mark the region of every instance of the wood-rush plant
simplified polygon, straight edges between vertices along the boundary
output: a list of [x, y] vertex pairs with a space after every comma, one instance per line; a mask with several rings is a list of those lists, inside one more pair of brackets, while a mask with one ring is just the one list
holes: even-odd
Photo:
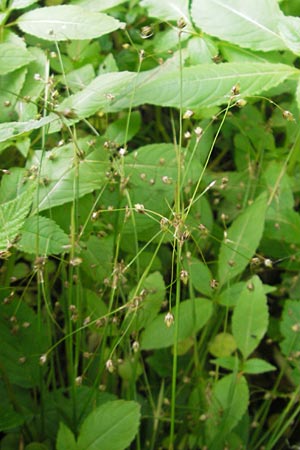
[[0, 429], [2, 450], [78, 450], [167, 449], [247, 450], [296, 448], [299, 442], [300, 330], [299, 106], [300, 8], [297, 1], [181, 0], [162, 2], [151, 0], [85, 0], [59, 1], [1, 0], [0, 5], [0, 172], [0, 281]]

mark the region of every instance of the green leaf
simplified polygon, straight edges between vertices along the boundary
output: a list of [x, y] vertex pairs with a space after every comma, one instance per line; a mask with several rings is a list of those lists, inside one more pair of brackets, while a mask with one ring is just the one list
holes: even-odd
[[8, 122], [11, 120], [16, 118], [17, 114], [15, 110], [15, 107], [18, 100], [18, 96], [24, 84], [25, 79], [26, 75], [26, 68], [20, 68], [8, 74], [4, 75], [0, 77], [0, 104], [3, 105], [0, 111], [0, 122]]
[[233, 336], [229, 333], [221, 332], [223, 333], [219, 333], [210, 341], [209, 346], [209, 351], [213, 356], [218, 357], [225, 357], [230, 355], [236, 350], [237, 346], [237, 345]]
[[195, 258], [190, 258], [185, 265], [189, 273], [190, 278], [193, 286], [197, 291], [206, 296], [211, 297], [213, 292], [212, 287], [211, 289], [210, 283], [213, 278], [211, 272], [206, 264], [199, 260]]
[[299, 17], [291, 17], [283, 16], [279, 22], [278, 26], [280, 34], [287, 47], [294, 53], [298, 55], [300, 54], [300, 34], [299, 29], [300, 25], [300, 21]]
[[48, 218], [40, 216], [31, 216], [26, 219], [21, 230], [21, 238], [17, 245], [20, 250], [28, 253], [41, 255], [60, 254], [66, 251], [63, 247], [69, 245], [69, 238], [57, 224], [52, 220]]
[[249, 263], [259, 244], [263, 233], [265, 217], [267, 205], [267, 198], [264, 192], [249, 206], [240, 214], [230, 227], [227, 234], [227, 242], [223, 241], [221, 245], [218, 262], [218, 268], [219, 280], [221, 285], [243, 272], [243, 271]]
[[[50, 344], [49, 340], [50, 336], [48, 328], [45, 323], [40, 321], [32, 309], [24, 302], [17, 299], [8, 304], [0, 303], [0, 338], [1, 342], [0, 351], [0, 360], [1, 370], [12, 384], [26, 388], [30, 388], [39, 385], [41, 372], [40, 360], [40, 356], [45, 354]], [[13, 317], [13, 322], [9, 319]]]
[[[178, 317], [175, 316], [175, 308], [171, 309], [175, 320], [179, 321], [179, 325], [178, 341], [180, 342], [198, 332], [207, 322], [211, 316], [213, 309], [211, 301], [205, 299], [195, 298], [196, 299], [187, 300], [180, 303]], [[175, 329], [174, 324], [169, 327], [166, 326], [165, 319], [166, 313], [161, 314], [147, 326], [141, 337], [141, 347], [143, 350], [158, 349], [168, 347], [174, 344]]]
[[77, 444], [74, 435], [70, 429], [62, 422], [60, 422], [59, 429], [57, 437], [56, 446], [56, 450], [66, 450], [66, 448], [69, 450], [77, 450]]
[[0, 251], [6, 251], [12, 244], [14, 240], [18, 235], [25, 221], [25, 219], [29, 212], [32, 204], [33, 198], [34, 187], [30, 186], [27, 190], [14, 199], [1, 205], [0, 212]]
[[81, 252], [81, 256], [83, 261], [81, 266], [88, 276], [94, 280], [102, 283], [106, 277], [108, 277], [112, 274], [113, 268], [113, 262], [112, 264], [113, 256], [114, 244], [113, 240], [111, 236], [102, 237], [90, 236], [87, 242], [83, 244], [83, 248]]
[[78, 450], [125, 450], [130, 444], [134, 438], [138, 429], [140, 418], [140, 407], [137, 403], [132, 401], [117, 400], [108, 402], [94, 410], [87, 418], [82, 425], [79, 436], [77, 446]]
[[281, 323], [280, 324], [280, 330], [283, 337], [280, 347], [284, 355], [291, 358], [299, 353], [300, 349], [300, 310], [300, 302], [296, 300], [285, 300]]
[[245, 373], [252, 374], [257, 374], [264, 373], [277, 370], [276, 369], [276, 367], [267, 362], [261, 359], [255, 358], [251, 358], [253, 359], [248, 359], [243, 365], [241, 370]]
[[11, 72], [15, 70], [28, 64], [34, 59], [30, 52], [29, 52], [24, 48], [20, 47], [19, 45], [15, 45], [10, 43], [2, 43], [0, 46], [0, 76]]
[[241, 293], [233, 313], [232, 322], [232, 332], [238, 347], [245, 360], [253, 352], [260, 342], [267, 330], [268, 324], [268, 313], [267, 300], [263, 288], [263, 284], [257, 276], [253, 276], [249, 281]]
[[220, 380], [216, 382], [211, 393], [212, 401], [209, 407], [207, 414], [206, 428], [208, 440], [208, 447], [212, 449], [218, 449], [223, 448], [224, 441], [226, 437], [242, 418], [247, 409], [249, 401], [249, 394], [247, 382], [245, 378], [235, 374], [231, 374], [224, 377]]
[[71, 3], [74, 5], [76, 5], [89, 10], [90, 11], [105, 11], [121, 4], [126, 2], [128, 0], [101, 0], [101, 2], [98, 1], [100, 0], [73, 0]]
[[[35, 200], [33, 212], [49, 209], [55, 206], [64, 204], [102, 187], [105, 182], [105, 174], [109, 169], [110, 165], [108, 152], [103, 148], [103, 140], [92, 139], [88, 137], [83, 139], [78, 139], [76, 144], [68, 144], [61, 147], [57, 147], [52, 149], [45, 158], [42, 158], [43, 154], [41, 151], [34, 152], [31, 159], [27, 161], [28, 167], [36, 166], [39, 167], [42, 161], [40, 176], [45, 183], [39, 187], [38, 207]], [[78, 163], [78, 169], [74, 163], [74, 155], [80, 150], [84, 158]]]
[[127, 72], [116, 72], [112, 73], [99, 75], [88, 86], [78, 93], [71, 96], [61, 103], [57, 111], [62, 113], [67, 109], [73, 110], [76, 115], [77, 119], [80, 119], [88, 117], [108, 107], [114, 97], [119, 98], [121, 90], [137, 76], [133, 73]]
[[[182, 68], [182, 77], [179, 77], [179, 69], [162, 70], [163, 66], [158, 71], [157, 69], [139, 74], [137, 78], [135, 94], [133, 101], [134, 106], [146, 103], [163, 106], [178, 107], [182, 103], [182, 107], [193, 109], [213, 106], [229, 102], [232, 87], [238, 84], [240, 85], [240, 92], [243, 97], [256, 95], [278, 85], [288, 78], [297, 74], [298, 70], [293, 67], [282, 64], [258, 63], [224, 63], [216, 65], [204, 64]], [[121, 95], [121, 99], [112, 102], [111, 110], [122, 109], [129, 106], [132, 98], [133, 84]]]
[[15, 139], [21, 135], [40, 128], [49, 124], [58, 118], [54, 115], [52, 115], [38, 120], [31, 120], [24, 122], [12, 122], [0, 124], [0, 142], [4, 142], [10, 139]]
[[277, 1], [273, 0], [261, 0], [258, 2], [234, 0], [203, 0], [192, 2], [192, 16], [196, 24], [205, 32], [221, 39], [226, 40], [244, 47], [265, 51], [286, 49], [286, 45], [278, 29], [278, 23], [282, 15]]
[[150, 17], [155, 17], [161, 19], [165, 21], [174, 20], [184, 19], [187, 24], [189, 21], [188, 6], [188, 2], [185, 0], [164, 0], [163, 2], [159, 2], [156, 0], [141, 0], [141, 6], [148, 8], [148, 13]]
[[0, 408], [0, 431], [2, 432], [12, 430], [23, 425], [24, 421], [24, 417], [22, 417], [22, 415], [15, 411], [9, 403], [4, 405], [3, 403], [3, 399], [2, 397]]
[[115, 142], [119, 146], [123, 145], [130, 140], [131, 140], [134, 135], [139, 131], [141, 124], [141, 114], [137, 111], [131, 112], [129, 124], [127, 131], [127, 123], [129, 117], [125, 116], [108, 125], [107, 129], [105, 134], [108, 140]]
[[37, 0], [13, 0], [10, 6], [11, 9], [22, 9], [27, 7], [37, 2]]
[[101, 13], [90, 12], [83, 8], [77, 6], [67, 5], [54, 6], [40, 8], [27, 12], [17, 19], [17, 23], [20, 28], [24, 32], [49, 41], [57, 41], [78, 40], [91, 39], [113, 32], [122, 26], [121, 22], [105, 14]]

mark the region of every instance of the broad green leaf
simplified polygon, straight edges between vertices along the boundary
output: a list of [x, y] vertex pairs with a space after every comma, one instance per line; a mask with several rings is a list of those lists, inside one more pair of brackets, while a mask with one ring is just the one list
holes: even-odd
[[37, 2], [39, 0], [13, 0], [10, 6], [11, 9], [22, 9], [27, 7]]
[[278, 30], [278, 23], [282, 15], [276, 0], [245, 1], [235, 0], [203, 0], [192, 2], [192, 17], [196, 24], [205, 32], [218, 38], [232, 42], [241, 46], [264, 51], [286, 49], [286, 45]]
[[[178, 317], [175, 316], [175, 310], [173, 307], [172, 312], [175, 320], [179, 321], [179, 325], [178, 342], [182, 341], [187, 338], [191, 337], [201, 329], [207, 322], [211, 316], [213, 308], [211, 301], [204, 299], [196, 298], [191, 300], [186, 300], [180, 303]], [[141, 338], [141, 348], [144, 350], [156, 349], [168, 347], [174, 344], [174, 335], [175, 329], [174, 324], [169, 327], [166, 325], [165, 320], [166, 313], [161, 314], [147, 326]]]
[[16, 246], [21, 250], [27, 253], [31, 253], [41, 255], [60, 254], [66, 251], [65, 247], [69, 244], [69, 238], [57, 224], [52, 220], [48, 218], [40, 216], [31, 216], [26, 219], [21, 230], [21, 237]]
[[0, 76], [11, 72], [30, 63], [34, 58], [30, 52], [23, 48], [18, 45], [7, 43], [2, 43], [0, 46]]
[[77, 450], [77, 444], [74, 435], [70, 429], [62, 422], [60, 422], [59, 429], [57, 436], [56, 445], [56, 450], [66, 450], [66, 448], [69, 450]]
[[0, 142], [4, 142], [10, 139], [12, 140], [25, 133], [27, 133], [33, 130], [38, 129], [49, 124], [58, 118], [54, 115], [37, 120], [30, 120], [26, 122], [12, 122], [0, 124]]
[[268, 324], [268, 309], [266, 296], [263, 289], [263, 284], [257, 276], [253, 276], [249, 281], [241, 293], [233, 312], [232, 321], [232, 332], [238, 347], [242, 354], [244, 359], [247, 359], [249, 355], [253, 352], [260, 342], [267, 330]]
[[137, 433], [140, 419], [140, 407], [137, 403], [132, 401], [117, 400], [115, 401], [107, 402], [94, 410], [87, 418], [82, 425], [79, 435], [77, 446], [77, 450], [125, 450], [130, 444]]
[[[40, 381], [41, 368], [40, 363], [40, 356], [45, 354], [50, 344], [49, 335], [49, 331], [44, 322], [39, 320], [33, 309], [26, 304], [26, 302], [15, 299], [8, 304], [0, 303], [0, 338], [1, 342], [0, 351], [0, 363], [3, 371], [12, 384], [26, 388], [30, 388], [39, 385]], [[9, 320], [11, 317], [15, 317], [13, 321]]]
[[[103, 140], [94, 140], [89, 137], [83, 139], [79, 139], [76, 144], [69, 144], [55, 148], [49, 153], [42, 159], [42, 152], [37, 150], [32, 156], [32, 159], [27, 162], [29, 168], [33, 166], [39, 167], [42, 160], [42, 165], [40, 174], [41, 178], [45, 182], [39, 187], [38, 194], [38, 199], [34, 204], [34, 212], [49, 209], [55, 206], [67, 203], [75, 199], [102, 187], [105, 183], [105, 175], [110, 166], [109, 157], [108, 153], [103, 146]], [[77, 168], [74, 162], [74, 158], [79, 149], [82, 155]], [[78, 181], [78, 190], [76, 185]]]
[[128, 0], [101, 0], [101, 2], [98, 0], [74, 0], [70, 2], [72, 5], [76, 5], [86, 9], [90, 11], [105, 11], [109, 9], [119, 5], [126, 2]]
[[223, 332], [218, 334], [210, 341], [209, 346], [209, 351], [213, 356], [218, 357], [225, 357], [230, 355], [236, 350], [237, 346], [237, 345], [234, 338], [230, 333]]
[[277, 368], [266, 361], [256, 358], [251, 358], [253, 359], [249, 359], [243, 364], [242, 369], [243, 373], [253, 374], [257, 374], [264, 373], [277, 370], [275, 369]]
[[18, 412], [16, 412], [10, 404], [4, 404], [3, 398], [2, 397], [0, 408], [0, 431], [3, 432], [7, 431], [12, 430], [21, 426], [24, 422], [24, 417]]
[[184, 19], [187, 24], [189, 22], [188, 5], [188, 0], [166, 0], [162, 2], [159, 2], [155, 0], [143, 0], [140, 2], [142, 6], [147, 8], [149, 16], [158, 18], [164, 20], [164, 21]]
[[14, 240], [18, 235], [23, 225], [32, 205], [34, 188], [31, 185], [28, 189], [17, 197], [10, 201], [2, 204], [0, 210], [0, 251], [6, 251], [12, 245]]
[[61, 103], [57, 111], [62, 113], [66, 110], [69, 109], [73, 110], [76, 115], [76, 118], [80, 119], [88, 117], [108, 107], [114, 98], [118, 98], [122, 89], [136, 77], [135, 73], [125, 72], [116, 72], [112, 73], [99, 75], [88, 86], [78, 93], [71, 96]]
[[95, 322], [98, 320], [101, 321], [102, 318], [106, 316], [107, 312], [107, 306], [101, 297], [95, 292], [89, 289], [85, 289], [83, 294], [85, 299], [87, 316], [90, 318], [91, 326], [90, 324], [91, 329], [95, 332], [102, 333], [101, 327], [99, 327], [99, 322]]
[[285, 300], [284, 304], [284, 308], [280, 325], [280, 330], [283, 337], [280, 347], [284, 355], [291, 358], [299, 354], [300, 348], [300, 309], [300, 302], [296, 300]]
[[45, 444], [44, 444], [37, 442], [31, 442], [30, 444], [26, 445], [25, 450], [48, 450], [48, 446]]
[[35, 59], [27, 65], [27, 72], [25, 82], [21, 92], [21, 97], [26, 97], [32, 100], [36, 100], [40, 96], [41, 92], [45, 89], [45, 85], [43, 81], [36, 80], [34, 76], [35, 74], [39, 74], [43, 76], [47, 62], [47, 58], [44, 51], [37, 47], [32, 47], [28, 49], [28, 50]]
[[282, 16], [279, 22], [278, 26], [280, 34], [287, 47], [294, 53], [298, 55], [300, 54], [300, 33], [299, 29], [300, 25], [300, 21], [299, 17], [286, 16]]
[[[203, 64], [182, 68], [182, 106], [186, 108], [197, 108], [209, 107], [229, 102], [233, 86], [240, 84], [240, 94], [244, 97], [256, 95], [278, 85], [288, 78], [297, 74], [298, 70], [293, 67], [282, 64], [258, 63], [224, 63], [215, 65], [209, 64]], [[142, 73], [138, 75], [133, 103], [134, 106], [146, 103], [163, 106], [178, 107], [181, 103], [181, 95], [179, 70], [170, 68], [167, 72], [156, 70]], [[132, 83], [120, 98], [112, 102], [111, 110], [116, 110], [128, 107], [131, 101], [134, 87]]]
[[0, 112], [0, 122], [7, 122], [17, 119], [17, 114], [15, 108], [21, 90], [24, 84], [26, 75], [26, 68], [20, 68], [6, 75], [0, 76], [0, 103], [2, 106]]
[[77, 69], [66, 74], [65, 77], [66, 83], [71, 91], [75, 93], [79, 92], [86, 87], [92, 82], [95, 77], [95, 72], [93, 67], [92, 64], [87, 64]]
[[115, 142], [117, 146], [123, 145], [130, 140], [131, 140], [134, 135], [139, 131], [141, 124], [141, 115], [137, 110], [131, 113], [128, 129], [127, 128], [127, 124], [128, 118], [127, 116], [123, 117], [108, 125], [105, 134], [108, 140]]
[[101, 13], [90, 12], [85, 9], [78, 6], [70, 5], [55, 6], [39, 8], [28, 12], [18, 18], [17, 23], [20, 28], [24, 32], [49, 41], [57, 41], [78, 40], [91, 39], [113, 32], [122, 26], [121, 22], [105, 14]]
[[231, 373], [215, 383], [211, 395], [212, 399], [207, 414], [206, 429], [208, 441], [208, 447], [212, 449], [219, 449], [223, 448], [226, 437], [242, 418], [247, 409], [249, 401], [249, 392], [247, 382], [245, 378]]
[[222, 285], [227, 282], [232, 278], [242, 273], [249, 263], [257, 248], [261, 239], [263, 231], [267, 204], [267, 199], [265, 194], [263, 193], [249, 206], [241, 213], [229, 228], [226, 239], [221, 245], [218, 261], [218, 268], [219, 280]]
[[81, 266], [88, 276], [94, 280], [102, 283], [106, 277], [110, 277], [112, 273], [113, 269], [113, 253], [114, 245], [113, 238], [110, 236], [102, 237], [90, 236], [87, 242], [83, 244], [83, 248], [80, 254], [83, 262]]
[[211, 297], [213, 291], [210, 285], [210, 283], [213, 278], [211, 272], [206, 264], [199, 260], [195, 258], [191, 258], [186, 261], [185, 267], [187, 270], [193, 286], [197, 291], [206, 296]]

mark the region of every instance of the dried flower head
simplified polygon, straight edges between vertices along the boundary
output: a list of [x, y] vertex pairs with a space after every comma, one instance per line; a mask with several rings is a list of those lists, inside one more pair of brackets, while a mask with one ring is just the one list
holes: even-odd
[[171, 326], [174, 322], [174, 315], [169, 311], [165, 316], [164, 321], [166, 325], [168, 328], [171, 327]]

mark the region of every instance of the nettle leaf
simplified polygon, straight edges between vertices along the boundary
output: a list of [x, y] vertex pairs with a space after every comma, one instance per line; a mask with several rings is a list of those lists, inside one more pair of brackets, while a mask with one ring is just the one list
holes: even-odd
[[267, 195], [263, 193], [249, 206], [242, 212], [228, 229], [227, 240], [222, 242], [219, 254], [218, 263], [218, 268], [219, 280], [221, 285], [243, 272], [257, 248], [261, 239], [263, 233], [265, 217], [267, 206]]
[[[28, 167], [39, 166], [42, 160], [41, 170], [40, 174], [44, 184], [38, 188], [38, 196], [34, 204], [34, 212], [49, 209], [55, 206], [64, 204], [102, 187], [105, 182], [105, 174], [110, 167], [109, 156], [107, 151], [103, 147], [103, 140], [95, 140], [88, 137], [83, 139], [79, 139], [76, 145], [71, 143], [63, 146], [55, 148], [44, 158], [42, 158], [43, 153], [40, 151], [33, 152], [32, 159], [28, 160]], [[78, 163], [78, 169], [74, 163], [74, 158], [79, 149], [82, 153], [83, 157]], [[78, 190], [76, 184], [76, 183], [78, 183]]]
[[98, 37], [114, 31], [121, 27], [122, 23], [112, 17], [102, 13], [91, 12], [78, 6], [70, 5], [60, 5], [40, 8], [27, 12], [17, 19], [17, 23], [20, 28], [24, 32], [49, 41], [56, 41], [79, 40], [90, 39]]
[[[179, 326], [178, 341], [180, 342], [198, 332], [207, 322], [210, 319], [213, 309], [211, 301], [205, 299], [195, 298], [196, 299], [187, 300], [180, 303], [178, 317], [175, 316], [175, 308], [171, 309], [175, 320], [179, 320]], [[146, 328], [141, 338], [141, 349], [146, 350], [164, 348], [168, 347], [174, 344], [174, 337], [175, 329], [174, 324], [169, 327], [166, 326], [165, 320], [166, 312], [158, 316]]]
[[18, 235], [25, 221], [26, 216], [28, 215], [33, 201], [34, 186], [32, 184], [28, 189], [17, 197], [12, 200], [2, 204], [0, 208], [0, 251], [6, 251], [12, 244], [14, 240]]
[[282, 16], [281, 20], [279, 22], [278, 26], [280, 34], [287, 47], [293, 52], [298, 55], [300, 54], [300, 34], [299, 29], [300, 25], [300, 21], [299, 17], [286, 16]]
[[247, 409], [249, 401], [249, 392], [246, 379], [242, 376], [238, 376], [235, 374], [230, 374], [215, 383], [211, 394], [212, 400], [207, 413], [206, 428], [209, 448], [215, 449], [222, 448], [226, 437], [242, 418]]
[[77, 446], [77, 450], [97, 450], [101, 449], [112, 450], [125, 450], [130, 444], [137, 433], [140, 419], [140, 405], [132, 401], [117, 400], [115, 401], [109, 401], [95, 409], [85, 420], [80, 431]]
[[[256, 95], [278, 85], [288, 78], [298, 73], [298, 69], [284, 64], [256, 63], [223, 63], [218, 65], [204, 64], [182, 68], [182, 79], [179, 75], [179, 70], [171, 69], [167, 71], [150, 71], [141, 73], [137, 78], [133, 107], [146, 103], [163, 106], [178, 107], [181, 103], [184, 108], [197, 108], [209, 107], [229, 102], [233, 85], [240, 85], [240, 92], [243, 97]], [[112, 102], [111, 110], [122, 109], [129, 106], [132, 99], [133, 83], [116, 101]], [[182, 99], [181, 96], [181, 78], [182, 80]]]
[[248, 281], [241, 293], [233, 312], [232, 321], [232, 332], [238, 347], [245, 360], [253, 352], [260, 342], [267, 330], [268, 324], [268, 309], [266, 296], [264, 292], [263, 285], [258, 277], [256, 275]]
[[64, 450], [67, 448], [70, 450], [77, 450], [77, 444], [74, 435], [70, 429], [62, 422], [61, 422], [59, 426], [59, 430], [57, 435], [56, 448], [58, 450]]
[[280, 324], [280, 330], [283, 337], [283, 341], [279, 344], [284, 355], [288, 357], [292, 357], [297, 354], [300, 350], [300, 311], [300, 302], [293, 300], [285, 300], [284, 304], [284, 308], [282, 316], [282, 320]]
[[43, 255], [60, 254], [66, 251], [63, 247], [69, 245], [69, 237], [54, 221], [48, 218], [40, 216], [31, 216], [26, 219], [21, 230], [21, 238], [17, 245], [20, 250], [27, 253]]
[[30, 63], [34, 58], [31, 53], [21, 46], [9, 43], [2, 43], [0, 46], [0, 76], [11, 72]]
[[234, 0], [203, 0], [192, 2], [192, 16], [195, 22], [204, 32], [217, 37], [251, 49], [267, 51], [272, 50], [282, 50], [287, 48], [287, 47], [278, 29], [278, 23], [282, 17], [282, 13], [278, 5], [278, 2], [274, 0], [261, 0], [257, 2]]

